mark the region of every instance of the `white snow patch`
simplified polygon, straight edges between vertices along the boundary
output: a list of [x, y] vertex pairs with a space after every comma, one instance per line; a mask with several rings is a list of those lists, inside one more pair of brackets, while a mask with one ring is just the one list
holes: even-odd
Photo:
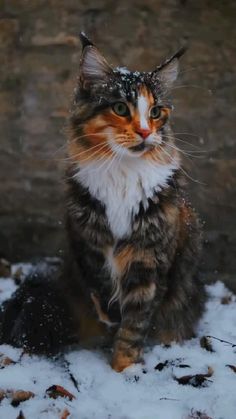
[[121, 74], [126, 75], [130, 74], [130, 71], [125, 67], [117, 67], [116, 66], [115, 71], [117, 71]]
[[[79, 393], [76, 389], [67, 370], [58, 360], [35, 356], [21, 355], [21, 350], [5, 345], [0, 345], [0, 351], [18, 363], [2, 368], [0, 374], [0, 389], [29, 390], [35, 392], [35, 398], [22, 403], [17, 407], [10, 406], [10, 400], [4, 399], [0, 406], [0, 418], [15, 419], [21, 410], [26, 418], [43, 419], [58, 419], [65, 408], [71, 413], [69, 419], [187, 419], [192, 410], [204, 412], [212, 419], [234, 419], [236, 415], [236, 402], [235, 393], [236, 375], [226, 364], [236, 365], [236, 348], [229, 344], [212, 339], [212, 345], [215, 352], [210, 352], [200, 347], [199, 338], [204, 335], [209, 335], [217, 337], [222, 340], [236, 344], [236, 300], [233, 295], [229, 304], [221, 304], [221, 298], [231, 294], [220, 281], [207, 287], [209, 297], [205, 313], [200, 322], [197, 331], [197, 337], [180, 345], [175, 344], [169, 348], [158, 345], [151, 348], [146, 346], [144, 356], [145, 364], [132, 366], [121, 374], [114, 372], [109, 365], [110, 353], [99, 350], [79, 350], [68, 353], [66, 358], [70, 366], [70, 371], [79, 383]], [[196, 388], [189, 385], [179, 385], [172, 376], [180, 377], [188, 374], [205, 373], [210, 365], [214, 372], [206, 387]], [[73, 401], [61, 398], [55, 400], [45, 397], [45, 390], [53, 384], [61, 385], [76, 396]], [[6, 299], [15, 288], [12, 280], [0, 279], [0, 288], [2, 292], [2, 300]], [[171, 363], [160, 371], [154, 369], [157, 364], [167, 360]], [[190, 368], [180, 368], [178, 364], [188, 364]]]

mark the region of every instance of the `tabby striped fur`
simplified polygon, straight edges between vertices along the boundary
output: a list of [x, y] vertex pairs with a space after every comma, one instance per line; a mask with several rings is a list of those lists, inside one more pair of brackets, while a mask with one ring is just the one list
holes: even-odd
[[[201, 228], [197, 217], [186, 198], [181, 173], [180, 157], [175, 147], [168, 120], [172, 108], [168, 96], [168, 90], [177, 76], [180, 52], [151, 73], [134, 73], [121, 69], [112, 70], [97, 49], [82, 35], [84, 46], [81, 62], [79, 81], [75, 96], [73, 111], [70, 121], [69, 163], [67, 174], [67, 224], [72, 256], [76, 263], [76, 273], [72, 276], [77, 286], [68, 279], [67, 290], [74, 307], [82, 294], [98, 320], [110, 325], [114, 332], [104, 331], [114, 334], [114, 349], [112, 366], [118, 372], [141, 359], [142, 348], [146, 338], [150, 337], [166, 344], [193, 336], [194, 327], [202, 312], [205, 298], [202, 284], [196, 276], [201, 246]], [[113, 103], [125, 102], [127, 109], [120, 105], [126, 116], [115, 115]], [[150, 110], [153, 106], [159, 106], [161, 110], [157, 118], [151, 118]]]

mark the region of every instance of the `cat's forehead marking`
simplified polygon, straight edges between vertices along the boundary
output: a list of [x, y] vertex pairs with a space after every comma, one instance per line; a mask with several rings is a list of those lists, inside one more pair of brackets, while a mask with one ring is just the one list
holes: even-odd
[[148, 115], [149, 105], [147, 98], [143, 95], [142, 94], [138, 96], [137, 105], [138, 110], [139, 114], [140, 122], [140, 128], [145, 129], [149, 129], [148, 118], [147, 119]]
[[137, 110], [139, 114], [140, 126], [141, 129], [149, 129], [149, 110], [152, 105], [153, 105], [154, 101], [152, 94], [148, 91], [147, 87], [143, 84], [139, 88], [138, 92], [137, 101]]

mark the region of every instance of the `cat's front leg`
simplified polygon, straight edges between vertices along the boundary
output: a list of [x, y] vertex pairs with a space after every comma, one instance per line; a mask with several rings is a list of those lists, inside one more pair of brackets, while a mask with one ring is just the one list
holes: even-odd
[[142, 347], [150, 325], [150, 319], [152, 315], [154, 307], [154, 300], [156, 293], [156, 271], [154, 261], [150, 262], [150, 258], [142, 261], [134, 261], [130, 266], [127, 272], [121, 280], [121, 292], [120, 301], [122, 316], [121, 325], [115, 337], [114, 350], [112, 362], [112, 368], [118, 372], [120, 372], [132, 364], [140, 361], [142, 354]]

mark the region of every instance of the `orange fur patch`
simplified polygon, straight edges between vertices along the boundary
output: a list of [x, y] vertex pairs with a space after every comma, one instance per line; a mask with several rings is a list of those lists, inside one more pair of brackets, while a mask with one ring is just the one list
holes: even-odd
[[155, 257], [154, 252], [149, 250], [143, 249], [135, 249], [133, 246], [129, 245], [125, 247], [119, 252], [120, 253], [114, 255], [116, 267], [118, 272], [120, 273], [120, 275], [125, 273], [133, 262], [143, 262], [146, 267], [149, 268], [154, 268], [155, 266]]
[[120, 275], [127, 271], [129, 267], [133, 260], [135, 249], [130, 245], [129, 245], [124, 248], [118, 254], [114, 256], [116, 267], [116, 268]]
[[102, 311], [99, 299], [98, 298], [94, 293], [91, 293], [91, 298], [94, 304], [98, 317], [99, 321], [109, 326], [113, 326], [117, 324], [112, 322], [111, 321], [107, 314]]
[[74, 139], [69, 143], [69, 154], [72, 159], [77, 162], [78, 161], [82, 163], [88, 162], [92, 160], [97, 160], [103, 158], [111, 158], [113, 153], [107, 142], [107, 135], [103, 132], [107, 127], [107, 123], [103, 119], [102, 115], [100, 115], [90, 120], [85, 124], [81, 138]]
[[189, 227], [192, 223], [192, 221], [195, 217], [195, 216], [192, 209], [184, 204], [184, 205], [181, 206], [179, 216], [180, 229], [179, 236], [179, 246], [181, 247], [185, 242], [185, 241], [189, 234], [188, 229], [189, 231]]

